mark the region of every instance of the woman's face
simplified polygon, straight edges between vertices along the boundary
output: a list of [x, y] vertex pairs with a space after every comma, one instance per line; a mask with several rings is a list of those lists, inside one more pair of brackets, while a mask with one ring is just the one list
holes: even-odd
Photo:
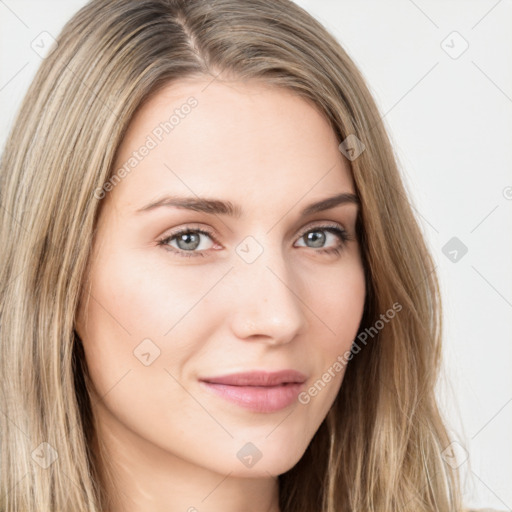
[[[139, 464], [167, 464], [179, 460], [223, 474], [258, 477], [281, 474], [297, 464], [331, 406], [341, 386], [345, 367], [336, 362], [351, 346], [361, 320], [365, 298], [365, 280], [356, 229], [357, 203], [332, 201], [326, 208], [302, 212], [312, 205], [341, 194], [355, 194], [351, 174], [331, 127], [311, 104], [287, 91], [253, 83], [188, 80], [175, 83], [161, 90], [137, 112], [119, 150], [115, 166], [116, 177], [107, 188], [95, 236], [90, 275], [80, 306], [76, 329], [82, 341], [93, 387], [93, 407], [103, 436], [119, 458]], [[274, 372], [293, 369], [304, 376], [303, 384], [258, 387], [254, 385], [207, 385], [201, 380], [243, 372]], [[171, 206], [171, 196], [183, 203]], [[167, 197], [169, 204], [153, 205]]]

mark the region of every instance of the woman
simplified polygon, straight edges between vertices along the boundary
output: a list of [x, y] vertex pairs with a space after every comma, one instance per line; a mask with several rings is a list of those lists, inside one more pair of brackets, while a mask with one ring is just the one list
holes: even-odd
[[462, 508], [456, 464], [446, 463], [451, 443], [434, 394], [441, 353], [441, 304], [434, 266], [408, 202], [378, 110], [358, 69], [332, 36], [306, 12], [287, 0], [92, 0], [69, 21], [33, 81], [12, 130], [1, 163], [1, 264], [2, 511], [173, 511], [177, 510], [332, 511], [458, 511]]

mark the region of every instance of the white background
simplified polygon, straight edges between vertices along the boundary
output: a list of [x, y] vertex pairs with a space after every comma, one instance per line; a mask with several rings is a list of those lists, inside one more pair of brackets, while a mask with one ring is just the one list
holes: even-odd
[[[296, 0], [332, 32], [363, 72], [387, 125], [413, 205], [437, 264], [442, 286], [445, 310], [445, 378], [440, 382], [439, 397], [453, 435], [469, 453], [469, 457], [461, 466], [465, 488], [465, 505], [510, 510], [512, 505], [512, 171], [512, 2], [508, 0], [437, 1], [431, 0]], [[42, 1], [0, 0], [0, 148], [3, 146], [17, 108], [41, 60], [30, 44], [44, 30], [56, 37], [63, 25], [85, 2], [81, 0]], [[453, 263], [441, 250], [452, 237], [456, 237], [469, 249]], [[464, 450], [456, 447], [459, 460], [464, 460]]]

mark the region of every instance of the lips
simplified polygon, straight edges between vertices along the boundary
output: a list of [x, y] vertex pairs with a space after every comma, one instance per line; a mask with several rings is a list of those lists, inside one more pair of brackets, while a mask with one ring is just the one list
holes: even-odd
[[209, 392], [241, 407], [260, 413], [271, 413], [286, 408], [296, 401], [306, 379], [306, 375], [294, 370], [284, 370], [274, 373], [257, 371], [233, 374], [222, 376], [199, 379], [202, 387]]
[[201, 378], [200, 381], [216, 384], [221, 384], [235, 386], [262, 386], [266, 387], [294, 383], [302, 384], [306, 380], [306, 376], [300, 372], [292, 369], [282, 370], [283, 371], [273, 372], [253, 371], [249, 372], [237, 373], [222, 376]]

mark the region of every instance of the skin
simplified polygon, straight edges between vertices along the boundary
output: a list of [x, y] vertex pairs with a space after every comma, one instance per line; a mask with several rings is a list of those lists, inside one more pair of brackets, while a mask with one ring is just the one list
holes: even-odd
[[[306, 390], [352, 345], [361, 319], [365, 300], [365, 278], [355, 227], [358, 205], [347, 203], [300, 219], [299, 213], [305, 206], [338, 193], [355, 192], [349, 165], [338, 149], [339, 142], [327, 121], [312, 104], [288, 91], [253, 82], [189, 79], [168, 85], [151, 98], [135, 115], [118, 153], [115, 168], [121, 167], [154, 129], [192, 95], [199, 103], [104, 199], [94, 240], [91, 264], [75, 327], [82, 341], [92, 384], [92, 400], [99, 441], [115, 474], [109, 488], [114, 500], [111, 512], [200, 512], [279, 511], [277, 477], [297, 464], [334, 401], [343, 380], [344, 368], [307, 404], [295, 403], [277, 412], [263, 413], [248, 410], [207, 392], [197, 378], [251, 370], [297, 369], [307, 375]], [[135, 211], [165, 194], [224, 199], [240, 205], [244, 214], [238, 218], [164, 206], [140, 214]], [[207, 256], [182, 257], [167, 249], [186, 252], [187, 244], [177, 240], [159, 246], [156, 241], [184, 227], [210, 229], [216, 239], [196, 233], [201, 245], [187, 251], [206, 252]], [[161, 353], [147, 366], [133, 354], [142, 341], [149, 338]], [[263, 252], [249, 264], [236, 249], [247, 236], [256, 240]], [[251, 468], [242, 463], [236, 453], [250, 441], [263, 455]], [[335, 234], [317, 228], [325, 223], [339, 225], [354, 238], [344, 242]], [[303, 234], [312, 231], [325, 240], [317, 246]], [[323, 254], [320, 249], [341, 246], [341, 254]], [[258, 245], [245, 246], [253, 256]], [[149, 344], [147, 350], [154, 356], [156, 349]]]

